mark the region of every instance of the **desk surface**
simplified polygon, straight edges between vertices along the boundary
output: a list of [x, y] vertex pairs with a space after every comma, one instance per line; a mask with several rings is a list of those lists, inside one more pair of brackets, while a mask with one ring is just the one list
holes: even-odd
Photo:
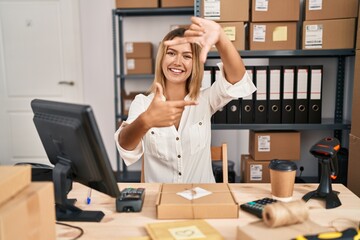
[[[69, 194], [68, 198], [77, 198], [77, 206], [84, 210], [102, 210], [106, 215], [100, 223], [72, 222], [66, 222], [72, 225], [81, 227], [84, 231], [84, 235], [80, 239], [123, 239], [129, 237], [135, 237], [148, 236], [144, 226], [149, 223], [160, 222], [167, 222], [172, 220], [157, 220], [155, 204], [160, 184], [146, 183], [119, 183], [119, 188], [130, 187], [146, 187], [146, 193], [142, 213], [119, 213], [115, 211], [115, 199], [96, 191], [92, 190], [92, 202], [89, 206], [85, 203], [87, 195], [88, 188], [80, 184], [75, 183], [72, 190]], [[309, 215], [310, 220], [323, 226], [330, 226], [334, 220], [345, 219], [360, 222], [360, 199], [343, 185], [339, 184], [333, 184], [333, 190], [340, 192], [339, 197], [342, 203], [340, 207], [333, 209], [325, 210], [325, 201], [313, 199], [311, 199], [306, 203], [310, 210]], [[259, 219], [240, 209], [239, 219], [207, 219], [206, 221], [220, 232], [225, 239], [236, 239], [237, 230], [237, 226], [243, 226], [259, 220]], [[270, 190], [270, 184], [229, 184], [239, 204], [265, 197], [271, 197]], [[316, 189], [319, 184], [295, 184], [293, 199], [295, 200], [299, 199], [308, 192]], [[56, 225], [57, 239], [70, 239], [78, 235], [79, 231], [75, 229], [70, 228], [60, 225]]]

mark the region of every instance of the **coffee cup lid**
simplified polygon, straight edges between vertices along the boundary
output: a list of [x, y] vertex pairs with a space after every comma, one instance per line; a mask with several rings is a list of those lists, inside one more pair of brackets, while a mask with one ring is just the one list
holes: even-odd
[[269, 168], [273, 170], [284, 171], [293, 171], [297, 169], [297, 165], [293, 162], [289, 160], [281, 160], [275, 159], [270, 161]]

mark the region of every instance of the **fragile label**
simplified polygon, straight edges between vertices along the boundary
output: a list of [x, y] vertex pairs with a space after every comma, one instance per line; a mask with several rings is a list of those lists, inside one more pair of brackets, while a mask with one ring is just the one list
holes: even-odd
[[262, 179], [262, 165], [260, 164], [251, 164], [250, 167], [250, 181], [261, 181]]
[[270, 152], [270, 135], [266, 135], [268, 136], [258, 136], [258, 152]]

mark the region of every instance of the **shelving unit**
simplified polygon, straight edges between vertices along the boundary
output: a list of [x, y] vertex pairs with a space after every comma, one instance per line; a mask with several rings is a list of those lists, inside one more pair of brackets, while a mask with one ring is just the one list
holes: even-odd
[[[345, 75], [346, 57], [355, 56], [355, 49], [343, 49], [341, 50], [287, 50], [265, 51], [253, 51], [247, 50], [239, 52], [242, 58], [317, 58], [337, 58], [337, 73], [335, 98], [335, 107], [334, 118], [328, 119], [322, 119], [322, 124], [213, 124], [212, 129], [240, 129], [263, 130], [334, 130], [334, 137], [335, 137], [341, 140], [341, 130], [350, 130], [351, 126], [350, 121], [345, 121], [343, 118], [344, 81]], [[219, 55], [215, 52], [210, 52], [208, 56], [208, 60], [206, 64], [206, 69], [217, 68], [214, 60], [219, 60]]]
[[[335, 100], [335, 106], [334, 117], [330, 119], [322, 119], [322, 124], [213, 124], [211, 129], [218, 130], [239, 130], [243, 129], [260, 130], [333, 130], [335, 138], [342, 139], [342, 131], [349, 131], [351, 128], [351, 122], [344, 120], [343, 115], [344, 106], [343, 102], [344, 98], [344, 86], [346, 58], [355, 55], [355, 49], [344, 49], [342, 50], [298, 50], [254, 51], [247, 50], [239, 52], [242, 58], [333, 58], [337, 59], [337, 70]], [[199, 15], [199, 0], [195, 1], [195, 8], [153, 9], [129, 9], [123, 10], [117, 9], [113, 10], [112, 18], [113, 20], [113, 40], [114, 62], [115, 112], [115, 117], [116, 129], [119, 120], [125, 120], [127, 116], [121, 114], [120, 109], [123, 109], [121, 98], [121, 91], [124, 87], [125, 80], [149, 79], [153, 79], [154, 75], [124, 75], [123, 46], [123, 21], [125, 17], [150, 16], [160, 16]], [[218, 68], [215, 63], [221, 57], [215, 52], [210, 52], [205, 66], [206, 70]], [[125, 164], [122, 164], [123, 177], [126, 178], [130, 176], [128, 172]], [[120, 159], [117, 153], [117, 169], [120, 170]]]

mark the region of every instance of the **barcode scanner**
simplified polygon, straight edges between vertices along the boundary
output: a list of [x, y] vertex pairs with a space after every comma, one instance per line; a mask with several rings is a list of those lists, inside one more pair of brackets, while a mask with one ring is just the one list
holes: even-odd
[[338, 139], [331, 137], [327, 137], [322, 139], [310, 148], [310, 153], [315, 156], [318, 160], [321, 166], [321, 174], [320, 183], [317, 189], [308, 193], [303, 196], [303, 200], [307, 201], [311, 198], [318, 198], [326, 200], [326, 209], [334, 208], [341, 205], [340, 199], [338, 197], [339, 193], [332, 190], [331, 179], [336, 179], [338, 172], [338, 163], [337, 154], [340, 149], [340, 143]]

